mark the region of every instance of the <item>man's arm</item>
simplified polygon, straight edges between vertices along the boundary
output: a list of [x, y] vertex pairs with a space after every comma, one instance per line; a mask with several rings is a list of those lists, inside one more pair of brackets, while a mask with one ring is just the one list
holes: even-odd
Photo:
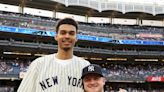
[[36, 79], [38, 75], [37, 74], [38, 70], [37, 69], [37, 62], [32, 62], [28, 70], [27, 69], [27, 73], [23, 79], [17, 91], [18, 92], [36, 92]]

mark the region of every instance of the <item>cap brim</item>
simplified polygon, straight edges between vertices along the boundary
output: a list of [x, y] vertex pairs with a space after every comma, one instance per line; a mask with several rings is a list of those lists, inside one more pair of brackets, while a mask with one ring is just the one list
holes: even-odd
[[102, 74], [93, 72], [92, 73], [88, 72], [88, 73], [83, 74], [81, 78], [82, 79], [86, 76], [90, 74], [93, 74], [100, 75], [100, 77], [104, 77]]

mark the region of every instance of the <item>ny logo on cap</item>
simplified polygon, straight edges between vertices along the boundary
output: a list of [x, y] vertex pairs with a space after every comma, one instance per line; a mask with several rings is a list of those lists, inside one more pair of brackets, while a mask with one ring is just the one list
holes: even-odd
[[89, 66], [88, 69], [88, 71], [94, 71], [94, 66]]

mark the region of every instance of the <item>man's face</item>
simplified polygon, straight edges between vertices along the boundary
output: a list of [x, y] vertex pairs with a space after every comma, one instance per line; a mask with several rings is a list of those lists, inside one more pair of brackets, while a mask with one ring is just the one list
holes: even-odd
[[105, 78], [100, 76], [101, 75], [95, 74], [90, 74], [86, 75], [83, 79], [83, 83], [85, 92], [102, 92], [103, 90], [103, 88], [105, 84]]
[[58, 32], [55, 37], [55, 38], [58, 43], [59, 48], [64, 50], [67, 51], [73, 48], [77, 40], [76, 35], [76, 27], [72, 25], [67, 24], [63, 24], [59, 26]]

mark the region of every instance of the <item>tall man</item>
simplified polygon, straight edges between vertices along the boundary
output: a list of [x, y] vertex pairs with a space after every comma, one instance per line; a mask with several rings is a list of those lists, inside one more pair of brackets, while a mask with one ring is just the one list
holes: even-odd
[[17, 92], [83, 92], [82, 83], [81, 79], [82, 69], [86, 66], [90, 64], [89, 62], [85, 60], [74, 55], [73, 54], [73, 48], [75, 44], [77, 41], [77, 37], [78, 27], [77, 22], [70, 18], [66, 18], [59, 21], [56, 27], [56, 33], [55, 40], [57, 41], [58, 45], [58, 49], [57, 53], [48, 55], [38, 58], [32, 62], [28, 71], [27, 70], [27, 75], [23, 79], [19, 87]]
[[82, 72], [82, 77], [83, 87], [85, 92], [104, 92], [104, 87], [106, 80], [102, 73], [102, 69], [99, 65], [93, 64], [90, 65], [85, 67]]

